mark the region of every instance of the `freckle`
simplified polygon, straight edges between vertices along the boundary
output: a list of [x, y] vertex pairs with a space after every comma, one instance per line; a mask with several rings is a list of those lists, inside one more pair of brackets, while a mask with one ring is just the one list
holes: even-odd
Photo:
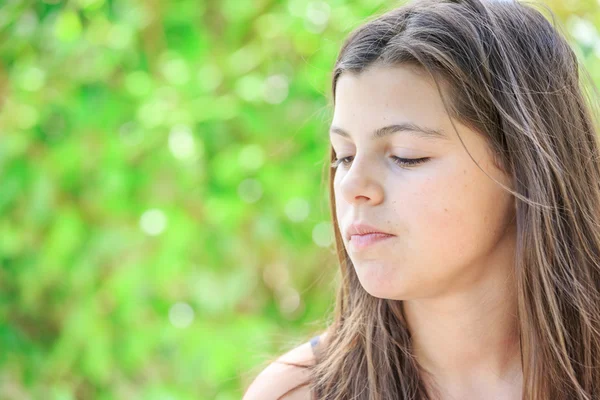
[[449, 210], [446, 208], [443, 210], [446, 212]]

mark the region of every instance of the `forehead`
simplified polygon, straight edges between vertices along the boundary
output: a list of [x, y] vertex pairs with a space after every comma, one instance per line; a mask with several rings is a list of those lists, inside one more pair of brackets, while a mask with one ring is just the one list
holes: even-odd
[[338, 79], [336, 86], [336, 97], [332, 125], [354, 130], [371, 131], [376, 128], [394, 123], [412, 122], [424, 126], [445, 127], [450, 124], [449, 117], [444, 109], [442, 101], [434, 82], [425, 71], [412, 66], [382, 66], [378, 65], [370, 67], [359, 74], [344, 72]]

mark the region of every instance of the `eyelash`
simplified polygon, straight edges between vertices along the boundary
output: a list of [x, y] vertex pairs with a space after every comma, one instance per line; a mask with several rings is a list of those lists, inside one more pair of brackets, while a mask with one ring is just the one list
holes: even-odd
[[[393, 156], [391, 157], [396, 164], [403, 168], [411, 167], [422, 163], [428, 160], [430, 158], [428, 157], [413, 159], [409, 159]], [[347, 162], [343, 161], [353, 156], [349, 156], [339, 159], [335, 159], [331, 164], [331, 168], [336, 168], [340, 165], [347, 165]]]

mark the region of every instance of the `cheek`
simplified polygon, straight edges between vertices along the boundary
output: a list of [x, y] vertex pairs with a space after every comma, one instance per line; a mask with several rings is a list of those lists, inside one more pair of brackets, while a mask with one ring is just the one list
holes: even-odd
[[337, 188], [336, 188], [334, 193], [335, 203], [335, 208], [338, 219], [338, 222], [342, 222], [341, 221], [346, 212], [346, 207], [348, 207], [348, 203], [345, 201], [343, 201], [342, 196], [339, 192]]
[[493, 197], [496, 191], [491, 191], [488, 185], [474, 179], [461, 171], [460, 173], [423, 180], [421, 184], [414, 187], [410, 199], [410, 204], [405, 204], [410, 211], [407, 215], [411, 232], [407, 237], [414, 248], [426, 251], [432, 257], [437, 258], [463, 254], [470, 251], [486, 233], [486, 228], [490, 228], [489, 214], [493, 209]]
[[459, 174], [423, 181], [422, 185], [415, 188], [410, 206], [414, 212], [408, 213], [410, 233], [407, 237], [413, 250], [412, 254], [419, 257], [427, 265], [461, 265], [468, 264], [478, 257], [490, 251], [499, 240], [512, 206], [511, 197], [486, 176], [480, 173], [465, 173], [461, 170]]
[[351, 205], [345, 201], [342, 194], [340, 190], [341, 174], [336, 174], [334, 181], [333, 188], [335, 201], [336, 211], [338, 219], [342, 219], [342, 217], [346, 214], [347, 210]]

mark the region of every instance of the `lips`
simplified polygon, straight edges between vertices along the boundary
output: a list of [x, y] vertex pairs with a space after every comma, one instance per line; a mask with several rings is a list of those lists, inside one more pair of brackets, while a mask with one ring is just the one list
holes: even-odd
[[390, 240], [394, 235], [385, 234], [381, 233], [368, 233], [370, 234], [358, 235], [351, 235], [350, 246], [352, 252], [356, 252], [364, 250], [378, 243]]
[[346, 239], [349, 240], [351, 239], [353, 235], [361, 235], [377, 234], [378, 237], [383, 236], [396, 236], [378, 227], [361, 222], [357, 222], [350, 224], [346, 230]]

